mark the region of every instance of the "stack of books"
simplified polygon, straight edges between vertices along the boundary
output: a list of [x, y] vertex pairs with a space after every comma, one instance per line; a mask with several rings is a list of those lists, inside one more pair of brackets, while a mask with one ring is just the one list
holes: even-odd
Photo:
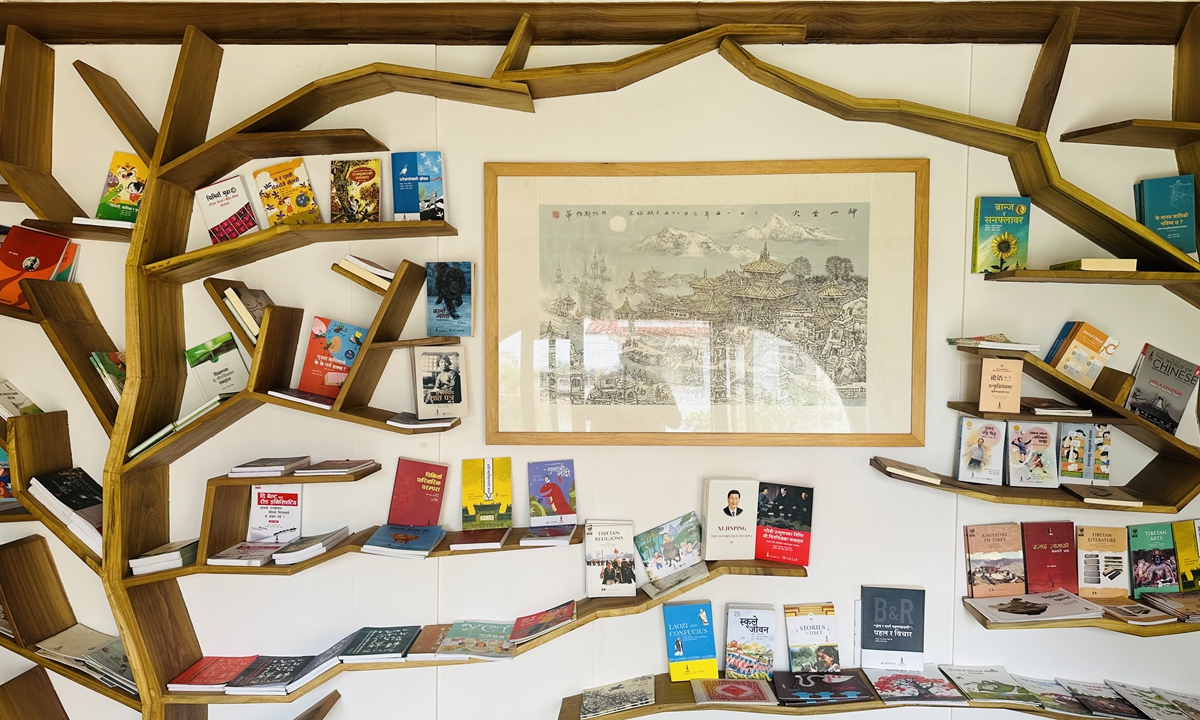
[[527, 470], [530, 505], [530, 527], [520, 541], [520, 546], [565, 546], [571, 543], [578, 519], [575, 507], [576, 499], [575, 469], [572, 459], [563, 460], [532, 462], [528, 463]]
[[408, 429], [416, 429], [449, 428], [457, 421], [457, 417], [434, 417], [426, 419], [419, 419], [416, 414], [409, 412], [401, 412], [393, 416], [387, 420], [387, 424], [397, 427]]
[[576, 616], [576, 602], [572, 600], [555, 607], [535, 614], [519, 617], [513, 624], [509, 639], [514, 645], [524, 643], [546, 634], [575, 620]]
[[256, 344], [260, 331], [265, 308], [274, 304], [265, 291], [249, 288], [229, 287], [224, 290], [224, 303], [252, 343]]
[[229, 695], [287, 695], [287, 686], [301, 676], [310, 662], [314, 660], [316, 656], [285, 657], [260, 655], [253, 660], [240, 674], [225, 685], [224, 692]]
[[1000, 597], [978, 598], [966, 598], [965, 602], [988, 620], [997, 623], [1041, 622], [1051, 620], [1066, 620], [1099, 618], [1104, 616], [1104, 611], [1100, 605], [1089, 602], [1066, 590], [1056, 590], [1049, 592]]
[[233, 478], [279, 477], [291, 474], [299, 469], [306, 468], [310, 463], [310, 456], [296, 456], [294, 457], [260, 458], [231, 468], [227, 476]]
[[89, 357], [90, 362], [101, 378], [115, 401], [119, 403], [123, 389], [126, 375], [125, 352], [93, 352]]
[[39, 474], [29, 482], [29, 493], [41, 503], [91, 550], [97, 555], [102, 555], [103, 490], [81, 467]]
[[108, 635], [81, 624], [75, 625], [37, 644], [37, 654], [81, 671], [113, 687], [119, 688], [134, 695], [138, 694], [136, 685], [120, 638]]
[[1186, 623], [1200, 622], [1200, 592], [1191, 592], [1157, 593], [1144, 593], [1139, 600]]
[[312, 476], [346, 476], [368, 468], [375, 464], [374, 459], [360, 460], [327, 460], [296, 469], [293, 474], [299, 477]]
[[1094, 414], [1090, 408], [1083, 408], [1064, 402], [1047, 398], [1031, 397], [1022, 397], [1020, 403], [1021, 411], [1037, 415], [1075, 417], [1090, 417]]
[[395, 272], [369, 260], [363, 259], [351, 254], [347, 255], [336, 263], [338, 267], [376, 287], [386, 291], [395, 276]]
[[1003, 333], [988, 334], [990, 335], [959, 338], [948, 338], [947, 343], [954, 346], [987, 349], [1009, 350], [1036, 353], [1040, 352], [1040, 345], [1020, 342], [1010, 340]]
[[285, 545], [271, 556], [277, 565], [292, 565], [323, 554], [330, 548], [337, 546], [349, 536], [348, 527], [344, 526], [338, 530], [319, 535], [301, 538]]
[[416, 526], [382, 525], [364, 544], [361, 551], [365, 553], [394, 557], [424, 559], [445, 538], [445, 531], [439, 526]]
[[132, 574], [136, 576], [189, 566], [195, 564], [198, 546], [198, 539], [193, 539], [164, 544], [137, 558], [130, 558], [129, 563]]
[[580, 720], [589, 720], [606, 715], [651, 705], [655, 703], [655, 679], [653, 675], [646, 675], [629, 679], [609, 685], [585, 689], [582, 694]]
[[210, 399], [200, 406], [174, 422], [169, 424], [129, 451], [128, 457], [132, 459], [162, 440], [185, 427], [222, 403], [234, 397], [237, 393], [230, 393], [223, 393]]

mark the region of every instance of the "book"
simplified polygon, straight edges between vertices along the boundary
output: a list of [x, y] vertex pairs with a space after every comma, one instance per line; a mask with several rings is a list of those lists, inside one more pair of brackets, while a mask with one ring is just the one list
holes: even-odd
[[1178, 567], [1180, 590], [1186, 592], [1200, 590], [1200, 553], [1197, 546], [1197, 524], [1195, 520], [1183, 520], [1171, 523]]
[[275, 477], [289, 475], [300, 469], [308, 467], [312, 456], [291, 456], [289, 457], [269, 457], [261, 458], [234, 466], [227, 474], [231, 477]]
[[1054, 264], [1050, 265], [1048, 269], [1052, 271], [1125, 272], [1137, 272], [1137, 259], [1107, 258], [1084, 258], [1072, 261]]
[[961, 338], [947, 338], [947, 343], [954, 346], [965, 347], [973, 347], [985, 349], [1002, 349], [1035, 353], [1040, 352], [1040, 345], [1036, 344], [1016, 342], [1001, 333]]
[[406, 660], [414, 660], [425, 661], [439, 659], [436, 652], [452, 626], [451, 624], [425, 625], [410, 647], [406, 655]]
[[44, 412], [16, 387], [10, 380], [0, 380], [0, 417], [7, 419], [23, 415], [39, 414]]
[[[65, 250], [56, 272], [52, 279], [54, 282], [74, 282], [78, 265], [79, 244], [74, 242], [70, 242]], [[0, 237], [0, 243], [4, 239]]]
[[417, 638], [421, 630], [421, 626], [396, 626], [394, 627], [364, 627], [352, 635], [339, 656], [342, 662], [351, 664], [384, 661], [400, 661], [405, 659], [406, 654]]
[[318, 316], [314, 318], [299, 384], [300, 391], [335, 399], [368, 335], [368, 329]]
[[41, 280], [53, 280], [70, 242], [67, 238], [21, 226], [12, 226], [0, 244], [0, 304], [28, 311], [30, 306], [19, 283], [22, 279]]
[[430, 337], [443, 336], [469, 337], [473, 335], [473, 292], [474, 264], [468, 261], [440, 262], [433, 261], [426, 264], [427, 316], [427, 333]]
[[479, 620], [462, 620], [455, 621], [437, 650], [439, 656], [450, 659], [474, 658], [488, 660], [512, 659], [515, 646], [509, 639], [514, 624]]
[[349, 254], [337, 261], [336, 265], [352, 275], [361, 279], [382, 291], [386, 292], [394, 278], [395, 273], [371, 261]]
[[1005, 703], [1038, 706], [1037, 698], [1023, 688], [1002, 666], [979, 666], [939, 665], [938, 667], [971, 702], [984, 704]]
[[102, 554], [103, 490], [82, 468], [78, 467], [38, 474], [29, 482], [29, 493], [41, 503], [91, 550], [98, 556]]
[[260, 567], [271, 561], [274, 554], [283, 548], [287, 544], [280, 542], [256, 542], [244, 541], [228, 548], [208, 558], [204, 563], [210, 565]]
[[1036, 422], [1014, 421], [1008, 423], [1006, 463], [1008, 484], [1017, 487], [1058, 487], [1058, 424], [1051, 422]]
[[552, 526], [528, 528], [518, 544], [523, 547], [566, 546], [571, 544], [576, 531], [576, 526]]
[[847, 669], [836, 673], [806, 673], [780, 672], [775, 674], [774, 685], [779, 702], [788, 707], [816, 706], [871, 701], [875, 700], [875, 694], [863, 670]]
[[419, 527], [390, 525], [383, 525], [365, 542], [361, 550], [364, 553], [397, 557], [424, 558], [438, 545], [445, 536], [444, 530], [439, 526], [423, 526]]
[[1093, 485], [1107, 485], [1110, 478], [1112, 425], [1099, 423], [1060, 423], [1059, 478], [1076, 478], [1090, 480]]
[[702, 523], [704, 534], [704, 560], [749, 560], [754, 558], [757, 533], [759, 483], [754, 480], [741, 478], [737, 479], [705, 479], [701, 506], [703, 510]]
[[1054, 590], [1000, 598], [966, 598], [964, 602], [992, 623], [1015, 623], [1054, 620], [1087, 619], [1100, 618], [1105, 614], [1099, 605], [1089, 602], [1066, 590], [1056, 589]]
[[255, 655], [238, 657], [222, 656], [204, 656], [167, 684], [167, 690], [174, 692], [223, 692], [225, 685], [243, 672], [259, 656]]
[[1047, 710], [1058, 713], [1083, 717], [1092, 717], [1092, 713], [1064, 687], [1054, 680], [1034, 678], [1025, 676], [1013, 675], [1012, 677], [1026, 690], [1035, 697], [1040, 705]]
[[317, 535], [299, 538], [289, 543], [273, 554], [272, 558], [276, 565], [284, 566], [295, 564], [319, 555], [336, 546], [349, 537], [348, 527], [344, 526], [337, 530]]
[[1077, 496], [1086, 504], [1108, 505], [1122, 507], [1143, 507], [1143, 501], [1130, 494], [1122, 488], [1068, 483], [1064, 483], [1059, 486]]
[[439, 151], [420, 152], [392, 152], [391, 157], [394, 219], [398, 221], [441, 221], [445, 219], [445, 203], [442, 156]]
[[1092, 417], [1092, 409], [1083, 408], [1064, 402], [1048, 398], [1032, 397], [1021, 397], [1021, 412], [1038, 415], [1055, 416]]
[[941, 477], [924, 467], [909, 463], [875, 456], [871, 461], [872, 466], [884, 473], [921, 481], [935, 485], [941, 485]]
[[1055, 678], [1056, 682], [1065, 688], [1085, 707], [1095, 715], [1109, 718], [1142, 718], [1141, 713], [1107, 684], [1101, 683]]
[[289, 161], [259, 169], [253, 172], [266, 219], [269, 227], [284, 224], [294, 225], [321, 224], [321, 217], [314, 193], [301, 157]]
[[1177, 176], [1142, 180], [1135, 185], [1135, 197], [1138, 220], [1181, 252], [1198, 260], [1195, 218], [1195, 187], [1193, 174]]
[[754, 559], [804, 566], [808, 564], [811, 546], [814, 493], [813, 488], [787, 484], [760, 482], [758, 486]]
[[1200, 695], [1178, 692], [1154, 687], [1151, 689], [1165, 699], [1170, 701], [1178, 708], [1188, 715], [1191, 720], [1200, 720]]
[[636, 595], [635, 548], [633, 537], [633, 523], [624, 521], [604, 521], [590, 520], [585, 524], [584, 543], [586, 597], [593, 598], [613, 596], [620, 597], [632, 597]]
[[922, 668], [914, 668], [901, 671], [874, 669], [864, 670], [880, 699], [887, 705], [903, 704], [949, 706], [967, 706], [967, 700], [952, 682], [945, 677], [935, 665], [929, 663]]
[[299, 477], [326, 476], [347, 476], [367, 469], [375, 465], [374, 460], [356, 460], [347, 459], [343, 460], [327, 460], [301, 467], [295, 470], [293, 474]]
[[1142, 418], [1172, 434], [1176, 432], [1186, 406], [1195, 390], [1200, 374], [1200, 366], [1164, 351], [1150, 344], [1145, 344], [1134, 368], [1134, 383], [1125, 403], [1126, 407]]
[[198, 539], [191, 539], [167, 543], [151, 550], [136, 558], [130, 558], [128, 562], [133, 574], [140, 574], [136, 571], [141, 568], [151, 567], [166, 563], [179, 562], [178, 567], [192, 564], [195, 559], [198, 546]]
[[1147, 593], [1140, 599], [1143, 603], [1172, 616], [1181, 621], [1191, 623], [1200, 621], [1200, 592], [1194, 591], [1190, 592], [1175, 592]]
[[699, 518], [694, 511], [634, 536], [634, 543], [642, 560], [650, 582], [642, 588], [652, 597], [687, 583], [698, 577], [691, 569], [698, 564], [707, 575], [707, 566], [703, 563], [702, 536]]
[[671, 682], [695, 679], [716, 679], [718, 675], [714, 634], [712, 623], [712, 605], [708, 600], [664, 603], [663, 609], [667, 655]]
[[837, 642], [837, 629], [834, 604], [820, 603], [783, 605], [789, 654], [789, 668], [794, 672], [836, 672], [841, 670], [840, 654]]
[[1023, 548], [1026, 570], [1027, 593], [1040, 593], [1060, 589], [1073, 593], [1079, 592], [1074, 527], [1070, 521], [1062, 522], [1027, 522], [1022, 524]]
[[391, 525], [416, 526], [433, 526], [439, 523], [444, 488], [449, 466], [444, 464], [400, 457], [397, 464], [387, 522]]
[[655, 701], [654, 675], [645, 675], [612, 684], [585, 689], [582, 694], [580, 720], [589, 720], [593, 718], [646, 706], [653, 705]]
[[1108, 598], [1125, 599], [1129, 592], [1129, 566], [1127, 556], [1128, 543], [1127, 530], [1123, 527], [1076, 526], [1077, 570], [1080, 596], [1089, 599]]
[[85, 658], [90, 653], [108, 644], [117, 638], [95, 630], [85, 625], [77, 623], [50, 637], [36, 643], [36, 654], [55, 661], [87, 672]]
[[572, 600], [541, 612], [519, 617], [514, 621], [513, 628], [509, 638], [514, 644], [520, 644], [541, 636], [575, 620], [576, 612], [576, 602]]
[[114, 152], [96, 213], [96, 219], [119, 221], [125, 223], [135, 223], [140, 205], [149, 175], [149, 168], [136, 153]]
[[119, 403], [123, 390], [126, 375], [125, 354], [121, 352], [92, 352], [89, 356], [89, 362], [99, 375], [115, 401]]
[[316, 393], [287, 388], [268, 390], [268, 395], [309, 406], [327, 410], [332, 408], [335, 398]]
[[1026, 571], [1022, 543], [1021, 527], [1019, 523], [1000, 523], [996, 524], [964, 526], [964, 546], [967, 570], [967, 596], [974, 598], [1021, 595], [1026, 592]]
[[169, 426], [172, 432], [182, 429], [222, 403], [234, 397], [238, 393], [221, 393], [220, 395], [210, 398], [204, 403], [181, 417]]
[[412, 348], [415, 398], [418, 418], [423, 420], [440, 417], [466, 417], [468, 404], [464, 389], [465, 357], [465, 348], [461, 346], [420, 346]]
[[458, 419], [454, 417], [438, 417], [421, 420], [414, 413], [406, 412], [401, 412], [393, 416], [387, 420], [387, 424], [397, 427], [420, 430], [424, 429], [441, 428], [451, 428]]
[[232, 286], [224, 290], [225, 298], [229, 301], [236, 318], [241, 321], [251, 338], [256, 340], [261, 330], [261, 325], [266, 308], [275, 304], [265, 291], [255, 289]]
[[1002, 421], [991, 421], [963, 416], [960, 420], [956, 478], [960, 481], [991, 485], [1002, 485], [1005, 453], [1003, 444], [1006, 433], [1006, 423]]
[[983, 358], [978, 406], [980, 411], [1010, 413], [1020, 412], [1021, 392], [1021, 385], [1023, 374], [1023, 361], [1009, 358]]
[[1064, 340], [1052, 359], [1047, 361], [1052, 367], [1086, 388], [1092, 389], [1101, 371], [1119, 346], [1120, 342], [1086, 322], [1076, 322], [1073, 329]]
[[776, 628], [776, 613], [774, 605], [731, 603], [726, 607], [727, 616], [724, 666], [726, 679], [771, 679], [774, 665], [774, 636]]
[[350, 160], [331, 160], [330, 165], [330, 222], [336, 223], [380, 222], [381, 190], [381, 161], [377, 158]]
[[529, 523], [531, 528], [537, 528], [555, 526], [573, 526], [577, 524], [575, 471], [573, 460], [559, 460], [555, 461], [529, 462], [527, 466], [529, 497]]
[[343, 638], [312, 659], [283, 687], [286, 694], [292, 693], [330, 669], [338, 665], [341, 661], [339, 655], [354, 636], [353, 634]]
[[925, 612], [925, 592], [922, 588], [910, 586], [879, 586], [863, 585], [861, 589], [861, 668], [900, 669], [923, 667]]
[[83, 662], [94, 671], [100, 674], [101, 681], [108, 685], [118, 687], [133, 695], [138, 695], [137, 687], [122, 640], [118, 637], [98, 648], [88, 651], [83, 658]]
[[303, 673], [307, 665], [313, 660], [315, 656], [282, 657], [260, 655], [235, 678], [225, 685], [225, 695], [287, 695], [287, 685]]
[[975, 209], [975, 222], [972, 249], [972, 273], [991, 273], [1026, 268], [1029, 236], [1029, 213], [1031, 201], [1029, 197], [984, 197], [976, 198]]
[[0, 508], [14, 507], [19, 503], [13, 494], [12, 487], [12, 482], [9, 457], [7, 453], [4, 449], [0, 448]]
[[450, 551], [501, 549], [511, 532], [511, 528], [489, 528], [485, 529], [461, 531], [450, 536], [449, 547]]
[[763, 705], [778, 705], [770, 684], [763, 680], [741, 679], [691, 679], [691, 686], [695, 702], [699, 705], [712, 704]]
[[253, 485], [250, 489], [250, 522], [246, 532], [246, 541], [251, 542], [289, 543], [300, 538], [300, 519], [302, 515], [300, 501], [304, 486], [298, 482], [286, 485]]
[[228, 177], [196, 190], [197, 201], [212, 244], [216, 244], [254, 232], [259, 229], [244, 180], [240, 175]]
[[237, 392], [246, 388], [249, 378], [248, 370], [231, 333], [225, 333], [204, 343], [186, 350], [185, 357], [188, 365], [206, 399], [210, 400], [223, 394]]
[[[1176, 622], [1178, 618], [1142, 603], [1130, 600], [1126, 597], [1114, 597], [1095, 597], [1094, 602], [1102, 607], [1106, 617], [1132, 625], [1141, 626], [1149, 626]], [[1157, 598], [1160, 594], [1149, 594], [1146, 598]]]
[[1190, 720], [1189, 715], [1153, 690], [1148, 688], [1110, 680], [1105, 680], [1105, 684], [1117, 691], [1118, 694], [1152, 720]]
[[462, 530], [480, 530], [498, 528], [510, 528], [512, 524], [512, 484], [511, 457], [468, 459], [462, 461]]
[[1180, 591], [1179, 582], [1178, 563], [1174, 546], [1173, 533], [1170, 523], [1155, 523], [1128, 526], [1133, 599], [1138, 600], [1144, 593], [1175, 592]]

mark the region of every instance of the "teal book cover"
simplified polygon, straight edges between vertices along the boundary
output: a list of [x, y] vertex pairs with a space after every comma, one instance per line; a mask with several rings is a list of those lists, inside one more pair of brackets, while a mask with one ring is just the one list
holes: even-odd
[[1178, 562], [1174, 545], [1173, 530], [1170, 523], [1157, 523], [1153, 524], [1133, 525], [1128, 527], [1133, 596], [1135, 600], [1146, 592], [1176, 592], [1180, 591]]
[[1030, 197], [988, 197], [977, 197], [975, 211], [975, 224], [972, 254], [972, 273], [991, 273], [1026, 268], [1029, 237], [1030, 207]]
[[1197, 259], [1197, 242], [1195, 218], [1194, 175], [1183, 175], [1172, 177], [1145, 180], [1140, 183], [1140, 193], [1142, 222], [1159, 236], [1193, 259]]

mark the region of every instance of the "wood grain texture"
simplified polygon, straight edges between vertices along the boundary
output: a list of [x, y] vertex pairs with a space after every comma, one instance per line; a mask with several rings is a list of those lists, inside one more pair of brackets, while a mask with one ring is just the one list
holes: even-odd
[[448, 427], [412, 429], [388, 425], [386, 421], [399, 412], [372, 407], [362, 407], [348, 408], [339, 412], [315, 407], [261, 393], [253, 392], [250, 396], [254, 399], [265, 403], [300, 411], [336, 420], [340, 420], [399, 434], [412, 435], [441, 433], [458, 427], [462, 422], [457, 419]]
[[10, 620], [16, 643], [27, 648], [35, 649], [36, 644], [73, 626], [76, 620], [45, 538], [40, 535], [31, 535], [0, 545], [0, 585], [6, 617]]
[[1200, 272], [1144, 272], [1106, 271], [1060, 271], [1023, 269], [984, 274], [985, 281], [1008, 282], [1060, 283], [1119, 285], [1173, 285], [1200, 284]]
[[160, 698], [159, 694], [166, 684], [201, 658], [203, 654], [195, 634], [186, 603], [175, 580], [121, 589], [128, 597], [131, 617], [135, 618], [140, 632], [137, 638], [139, 649], [149, 662], [140, 669], [139, 687], [153, 688], [153, 704], [158, 705]]
[[242, 281], [219, 278], [206, 278], [203, 283], [207, 293], [216, 305], [219, 311], [226, 321], [232, 332], [247, 352], [253, 354], [257, 340], [249, 336], [233, 313], [225, 303], [225, 290], [230, 287], [246, 289], [246, 284]]
[[92, 92], [102, 107], [142, 161], [148, 165], [152, 162], [155, 148], [157, 144], [158, 132], [117, 80], [80, 60], [75, 60], [73, 66]]
[[1200, 122], [1200, 6], [1193, 6], [1189, 12], [1186, 23], [1176, 42], [1173, 79], [1172, 119], [1176, 121], [1189, 122]]
[[1095, 412], [1089, 417], [1064, 416], [1052, 415], [1038, 415], [1031, 413], [1005, 413], [979, 410], [977, 401], [948, 401], [946, 406], [961, 413], [985, 419], [1012, 422], [1066, 422], [1105, 423], [1120, 426], [1131, 422], [1124, 417]]
[[989, 620], [967, 602], [968, 598], [962, 598], [964, 608], [980, 625], [989, 630], [1012, 630], [1068, 628], [1084, 628], [1089, 627], [1141, 637], [1153, 637], [1186, 633], [1200, 631], [1200, 623], [1173, 622], [1164, 624], [1148, 626], [1135, 625], [1106, 617], [1087, 619], [1063, 620], [1037, 620], [1026, 622], [997, 623]]
[[195, 148], [205, 141], [219, 74], [223, 50], [194, 26], [188, 26], [183, 33], [183, 40], [159, 131], [153, 159], [155, 165], [167, 164]]
[[[222, 403], [128, 461], [123, 469], [123, 473], [132, 473], [147, 469], [166, 466], [193, 450], [261, 405], [256, 399], [252, 398], [248, 392], [244, 391]], [[140, 444], [140, 439], [133, 445]]]
[[289, 386], [303, 328], [304, 310], [297, 308], [275, 305], [266, 307], [260, 327], [259, 341], [255, 349], [247, 387], [247, 391], [264, 394], [271, 390]]
[[1176, 121], [1141, 119], [1131, 119], [1061, 134], [1060, 141], [1065, 142], [1095, 144], [1117, 146], [1168, 149], [1177, 149], [1200, 140], [1200, 122]]
[[404, 349], [421, 346], [438, 346], [457, 345], [461, 343], [462, 338], [455, 336], [437, 336], [433, 337], [414, 338], [385, 342], [373, 342], [367, 350], [374, 353], [385, 353], [400, 349]]
[[26, 219], [21, 221], [21, 225], [51, 233], [77, 239], [97, 240], [113, 242], [129, 243], [133, 232], [131, 228], [115, 228], [37, 219]]
[[534, 31], [531, 18], [528, 13], [523, 13], [514, 30], [512, 35], [501, 56], [491, 77], [495, 80], [500, 78], [503, 73], [523, 69], [527, 60], [528, 54], [533, 41]]
[[0, 316], [22, 321], [35, 323], [39, 322], [39, 318], [30, 310], [21, 309], [6, 305], [0, 305]]
[[382, 297], [388, 292], [385, 289], [371, 283], [359, 276], [346, 270], [335, 262], [330, 266], [332, 271], [353, 282], [363, 288]]
[[21, 198], [11, 186], [5, 183], [0, 185], [0, 202], [22, 202]]
[[[0, 636], [0, 647], [12, 652], [49, 671], [74, 682], [136, 711], [141, 711], [142, 705], [138, 699], [128, 693], [109, 687], [82, 671], [36, 654], [34, 650], [22, 646], [7, 637]], [[41, 720], [41, 716], [33, 716], [27, 720]]]
[[1056, 22], [1039, 53], [1016, 125], [1021, 128], [1042, 133], [1047, 131], [1068, 59], [1079, 14], [1079, 7], [1072, 7], [1064, 12]]
[[[10, 187], [39, 219], [65, 223], [70, 223], [72, 218], [87, 215], [50, 173], [26, 167], [10, 162], [0, 161], [0, 174], [8, 183]], [[4, 132], [0, 128], [0, 136]]]
[[[2, 70], [0, 70], [0, 161], [47, 174], [51, 173], [52, 155], [54, 77], [54, 50], [17, 26], [10, 23], [7, 28]], [[14, 179], [4, 172], [4, 177], [12, 184]]]
[[7, 720], [69, 720], [69, 719], [44, 668], [34, 667], [0, 686], [0, 718]]
[[336, 689], [323, 699], [295, 718], [295, 720], [323, 720], [331, 710], [333, 706], [340, 698], [340, 694]]
[[207, 559], [246, 540], [246, 536], [249, 520], [251, 493], [251, 485], [215, 485], [210, 483], [206, 489], [196, 562], [197, 566], [207, 565]]

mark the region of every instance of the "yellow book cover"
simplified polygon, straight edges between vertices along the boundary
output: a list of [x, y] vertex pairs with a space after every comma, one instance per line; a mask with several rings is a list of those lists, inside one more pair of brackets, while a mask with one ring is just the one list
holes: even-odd
[[149, 173], [146, 165], [137, 155], [123, 152], [114, 152], [95, 218], [135, 223]]
[[1184, 520], [1171, 523], [1175, 544], [1179, 575], [1180, 590], [1185, 592], [1194, 591], [1200, 588], [1200, 553], [1198, 549], [1196, 524], [1194, 520]]
[[462, 466], [462, 527], [463, 531], [499, 528], [508, 528], [512, 526], [512, 484], [511, 457], [464, 460]]
[[289, 161], [257, 170], [254, 174], [263, 207], [269, 226], [284, 224], [297, 225], [322, 223], [318, 206], [302, 158], [296, 158]]

